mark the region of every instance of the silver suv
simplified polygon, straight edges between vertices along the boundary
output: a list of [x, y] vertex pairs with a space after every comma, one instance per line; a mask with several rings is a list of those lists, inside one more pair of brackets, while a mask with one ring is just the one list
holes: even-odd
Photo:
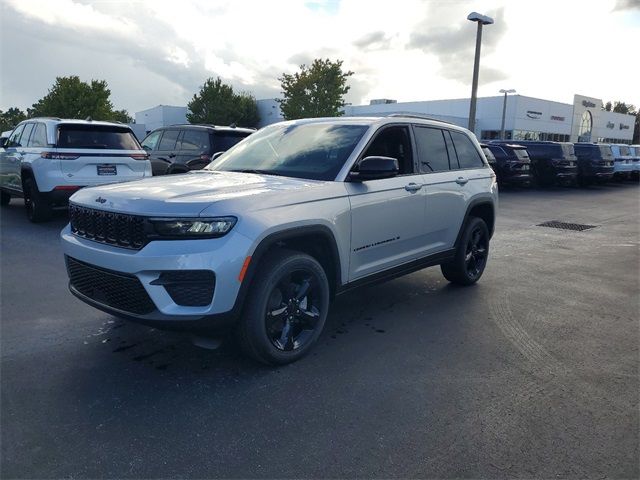
[[478, 281], [486, 265], [497, 206], [496, 178], [473, 134], [462, 128], [441, 122], [411, 117], [310, 119], [269, 125], [236, 145], [204, 169], [184, 174], [80, 190], [70, 198], [70, 223], [61, 233], [72, 293], [85, 302], [106, 312], [161, 328], [184, 328], [216, 334], [233, 327], [246, 353], [264, 363], [281, 364], [297, 360], [309, 351], [323, 329], [332, 297], [351, 289], [439, 264], [447, 280], [467, 286]]
[[138, 179], [151, 175], [151, 166], [146, 152], [142, 149], [130, 127], [123, 124], [97, 121], [63, 120], [56, 118], [32, 118], [19, 124], [2, 143], [4, 150], [0, 150], [0, 188], [2, 205], [8, 205], [12, 196], [24, 196], [28, 218], [35, 223], [50, 219], [54, 207], [65, 207], [70, 196], [81, 187]]

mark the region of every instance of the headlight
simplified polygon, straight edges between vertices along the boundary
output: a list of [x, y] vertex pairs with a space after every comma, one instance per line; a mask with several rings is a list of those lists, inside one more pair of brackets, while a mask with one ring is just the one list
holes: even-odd
[[238, 220], [234, 217], [219, 217], [215, 218], [201, 218], [179, 219], [150, 219], [156, 233], [161, 237], [174, 238], [214, 238], [223, 236], [228, 233]]

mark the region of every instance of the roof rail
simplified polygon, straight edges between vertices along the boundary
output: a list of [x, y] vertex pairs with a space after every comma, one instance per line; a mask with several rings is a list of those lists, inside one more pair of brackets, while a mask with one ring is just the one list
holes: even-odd
[[450, 122], [433, 117], [430, 117], [425, 115], [413, 114], [393, 113], [386, 116], [389, 117], [400, 117], [409, 118], [422, 119], [427, 120], [436, 121], [452, 125], [456, 125], [451, 122]]

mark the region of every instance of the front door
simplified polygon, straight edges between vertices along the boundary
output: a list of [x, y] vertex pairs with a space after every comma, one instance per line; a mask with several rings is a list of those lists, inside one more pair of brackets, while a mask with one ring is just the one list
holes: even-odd
[[351, 205], [351, 246], [349, 282], [408, 262], [422, 255], [424, 251], [424, 220], [425, 216], [424, 177], [417, 170], [415, 165], [410, 130], [408, 126], [389, 126], [379, 131], [361, 157], [374, 156], [384, 156], [396, 158], [400, 167], [399, 175], [393, 178], [346, 183]]

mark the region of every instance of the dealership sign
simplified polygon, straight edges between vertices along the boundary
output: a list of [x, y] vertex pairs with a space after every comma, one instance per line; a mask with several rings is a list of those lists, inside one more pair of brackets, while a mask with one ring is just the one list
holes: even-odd
[[610, 129], [612, 129], [616, 126], [615, 125], [614, 123], [609, 121], [608, 123], [607, 121], [606, 128]]
[[596, 104], [592, 102], [587, 100], [583, 100], [582, 103], [583, 106], [587, 108], [595, 108], [596, 106]]
[[565, 121], [565, 117], [563, 116], [557, 116], [553, 115], [549, 118], [552, 120], [559, 121]]
[[627, 125], [625, 125], [621, 123], [619, 126], [620, 130], [623, 130], [631, 128]]
[[527, 111], [526, 114], [527, 117], [534, 119], [538, 119], [542, 116], [542, 112], [532, 111]]

